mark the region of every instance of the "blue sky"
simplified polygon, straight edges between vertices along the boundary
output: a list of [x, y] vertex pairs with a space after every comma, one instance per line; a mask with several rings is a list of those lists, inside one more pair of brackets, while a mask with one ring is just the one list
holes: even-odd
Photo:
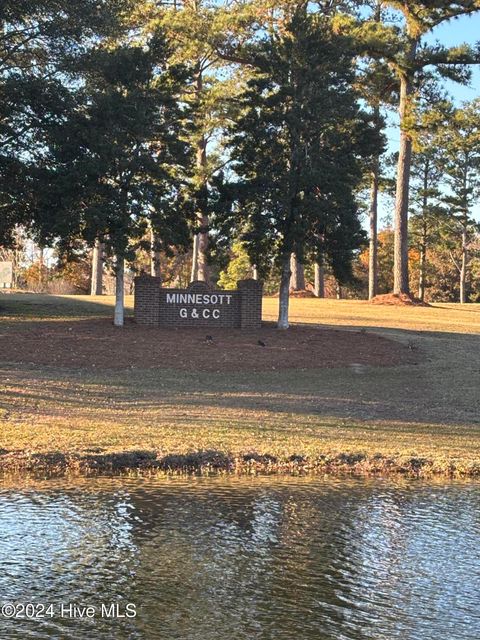
[[[442, 24], [433, 31], [426, 40], [432, 43], [437, 41], [446, 46], [453, 46], [465, 43], [473, 45], [480, 40], [480, 12], [470, 17], [465, 16], [450, 22]], [[469, 87], [452, 82], [446, 82], [445, 85], [455, 102], [460, 105], [462, 102], [472, 100], [480, 95], [480, 65], [472, 65], [473, 74]], [[389, 130], [388, 134], [392, 145], [395, 149], [395, 143], [398, 142], [398, 132], [394, 128]]]
[[[465, 16], [456, 20], [447, 22], [441, 25], [434, 30], [427, 40], [430, 42], [438, 41], [445, 46], [454, 46], [465, 42], [469, 44], [473, 45], [480, 40], [480, 12], [471, 16]], [[467, 87], [453, 83], [449, 83], [449, 89], [456, 101], [461, 101], [470, 100], [478, 96], [480, 92], [480, 69], [474, 64], [471, 84]]]

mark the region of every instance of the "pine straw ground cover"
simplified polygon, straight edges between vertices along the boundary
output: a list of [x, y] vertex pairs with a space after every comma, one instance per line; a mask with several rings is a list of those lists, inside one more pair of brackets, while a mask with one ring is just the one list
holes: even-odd
[[[124, 330], [111, 328], [106, 318], [112, 313], [111, 298], [65, 297], [16, 294], [0, 297], [0, 467], [4, 472], [67, 473], [144, 472], [333, 472], [480, 475], [480, 305], [435, 305], [431, 307], [405, 307], [374, 305], [364, 302], [308, 299], [292, 299], [292, 321], [301, 325], [287, 335], [268, 327], [257, 335], [213, 335], [213, 345], [204, 343], [205, 330], [199, 329], [197, 356], [195, 334], [181, 340], [175, 330], [168, 348], [164, 331], [138, 329], [131, 323]], [[126, 351], [127, 335], [143, 344], [143, 357], [134, 357]], [[279, 300], [264, 299], [264, 320], [273, 321]], [[176, 342], [185, 365], [171, 364]], [[330, 328], [319, 337], [312, 324]], [[224, 356], [230, 349], [233, 355], [226, 367]], [[341, 361], [331, 361], [335, 349]], [[259, 336], [268, 346], [258, 346]], [[206, 366], [213, 361], [221, 364], [215, 367]], [[83, 339], [90, 344], [82, 350]]]

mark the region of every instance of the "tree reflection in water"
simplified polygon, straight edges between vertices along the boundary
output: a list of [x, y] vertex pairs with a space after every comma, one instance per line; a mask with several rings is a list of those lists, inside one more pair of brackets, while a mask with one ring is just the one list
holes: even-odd
[[477, 522], [480, 503], [480, 483], [431, 484], [418, 481], [287, 479], [256, 478], [246, 479], [207, 478], [203, 479], [110, 479], [80, 480], [73, 484], [53, 480], [28, 487], [5, 487], [0, 494], [0, 591], [3, 601], [99, 604], [119, 601], [136, 603], [139, 616], [131, 620], [0, 620], [0, 638], [90, 638], [94, 628], [96, 638], [211, 640], [227, 638], [358, 640], [365, 638], [466, 639], [480, 636], [478, 608], [480, 549]]

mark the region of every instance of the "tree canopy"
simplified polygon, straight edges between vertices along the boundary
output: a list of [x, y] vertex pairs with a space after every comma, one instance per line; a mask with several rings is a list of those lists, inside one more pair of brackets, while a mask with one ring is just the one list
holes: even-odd
[[[315, 291], [324, 291], [325, 277], [356, 294], [362, 290], [367, 235], [362, 215], [369, 212], [369, 297], [392, 280], [395, 293], [407, 293], [418, 281], [420, 297], [427, 297], [434, 260], [450, 261], [461, 277], [453, 286], [450, 274], [438, 294], [452, 286], [463, 301], [474, 298], [478, 231], [473, 213], [479, 178], [475, 131], [479, 103], [451, 106], [443, 88], [444, 79], [467, 83], [472, 65], [480, 62], [478, 47], [460, 43], [450, 48], [427, 37], [438, 24], [480, 11], [480, 2], [442, 2], [262, 0], [165, 0], [87, 0], [79, 4], [64, 0], [4, 1], [0, 8], [0, 244], [7, 248], [24, 233], [62, 259], [87, 255], [95, 245], [97, 273], [104, 258], [118, 278], [118, 299], [121, 304], [124, 264], [132, 273], [148, 267], [158, 277], [161, 265], [181, 265], [181, 273], [169, 268], [168, 282], [184, 282], [189, 270], [191, 279], [225, 282], [228, 261], [241, 246], [241, 270], [270, 279], [268, 291], [280, 284], [279, 327], [287, 327], [290, 272], [315, 274]], [[384, 159], [386, 111], [397, 104], [400, 118], [400, 144], [395, 175], [388, 176]], [[380, 243], [377, 231], [381, 185], [396, 182], [393, 231], [388, 225]], [[377, 274], [377, 269], [393, 263], [393, 274]], [[296, 278], [295, 288], [313, 287], [303, 278]]]
[[285, 26], [282, 36], [267, 37], [250, 50], [256, 72], [241, 97], [242, 115], [232, 127], [229, 145], [237, 179], [231, 185], [234, 201], [231, 213], [244, 230], [243, 239], [252, 261], [262, 273], [266, 273], [273, 260], [282, 267], [282, 277], [279, 326], [287, 325], [288, 289], [290, 274], [290, 254], [294, 253], [303, 261], [305, 255], [322, 254], [330, 264], [336, 277], [342, 282], [352, 278], [351, 264], [353, 251], [359, 247], [364, 238], [357, 212], [354, 190], [361, 177], [359, 159], [371, 155], [379, 141], [375, 128], [359, 106], [356, 93], [352, 87], [354, 50], [348, 38], [336, 35], [325, 17], [299, 10]]

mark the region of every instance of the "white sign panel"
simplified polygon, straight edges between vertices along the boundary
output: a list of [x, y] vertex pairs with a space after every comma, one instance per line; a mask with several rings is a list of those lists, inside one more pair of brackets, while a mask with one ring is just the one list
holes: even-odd
[[13, 262], [0, 262], [0, 287], [8, 287], [12, 285], [13, 279]]

